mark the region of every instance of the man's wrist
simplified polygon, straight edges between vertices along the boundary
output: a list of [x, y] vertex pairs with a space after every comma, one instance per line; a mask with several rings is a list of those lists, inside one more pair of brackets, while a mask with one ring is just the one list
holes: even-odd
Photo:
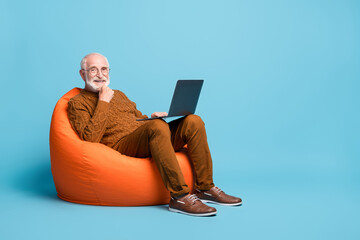
[[99, 101], [107, 103], [109, 103], [111, 102], [104, 99], [99, 99]]

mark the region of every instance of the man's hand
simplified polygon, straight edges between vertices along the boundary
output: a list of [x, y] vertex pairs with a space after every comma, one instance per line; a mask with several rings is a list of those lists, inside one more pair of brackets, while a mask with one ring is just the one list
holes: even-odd
[[166, 117], [168, 114], [165, 112], [155, 112], [151, 114], [151, 117]]
[[107, 86], [103, 85], [105, 86], [102, 86], [99, 92], [99, 100], [104, 101], [109, 103], [113, 97], [114, 95], [114, 91]]

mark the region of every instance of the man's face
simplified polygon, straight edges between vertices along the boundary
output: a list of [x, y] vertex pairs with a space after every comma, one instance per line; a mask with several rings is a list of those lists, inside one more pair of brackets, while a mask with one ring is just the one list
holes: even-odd
[[82, 72], [81, 76], [82, 76], [85, 82], [85, 89], [94, 92], [99, 92], [102, 86], [108, 86], [110, 82], [109, 71], [109, 66], [107, 60], [103, 56], [94, 54], [87, 57], [86, 65], [85, 69], [81, 70]]

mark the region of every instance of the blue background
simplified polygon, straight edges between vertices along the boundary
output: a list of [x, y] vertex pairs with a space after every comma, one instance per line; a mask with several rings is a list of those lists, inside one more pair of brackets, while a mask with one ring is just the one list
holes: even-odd
[[[249, 0], [117, 1], [15, 1], [6, 0], [0, 2], [2, 89], [1, 87], [0, 239], [164, 239], [236, 237], [234, 239], [360, 239], [359, 221], [360, 211], [360, 151], [359, 124], [360, 2], [348, 0], [271, 0]], [[111, 88], [123, 90], [143, 113], [149, 114], [155, 111], [167, 111], [176, 80], [181, 79], [206, 79], [196, 112], [205, 120], [214, 163], [215, 183], [229, 193], [243, 197], [243, 207], [218, 207], [218, 216], [209, 218], [197, 218], [168, 212], [166, 206], [136, 207], [104, 207], [73, 204], [57, 199], [50, 169], [48, 134], [52, 112], [58, 98], [74, 87], [84, 87], [78, 72], [81, 58], [89, 52], [99, 52], [108, 57], [111, 69]]]

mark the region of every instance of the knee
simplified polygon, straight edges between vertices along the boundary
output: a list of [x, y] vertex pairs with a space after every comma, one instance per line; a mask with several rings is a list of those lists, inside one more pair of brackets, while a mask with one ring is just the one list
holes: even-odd
[[192, 127], [197, 128], [195, 129], [203, 128], [205, 124], [204, 123], [200, 116], [192, 114], [191, 115], [187, 115], [184, 120], [188, 124]]
[[169, 134], [170, 134], [170, 131], [169, 126], [164, 120], [158, 119], [153, 119], [155, 120], [151, 120], [147, 123], [148, 127], [147, 128], [150, 134], [150, 135]]

